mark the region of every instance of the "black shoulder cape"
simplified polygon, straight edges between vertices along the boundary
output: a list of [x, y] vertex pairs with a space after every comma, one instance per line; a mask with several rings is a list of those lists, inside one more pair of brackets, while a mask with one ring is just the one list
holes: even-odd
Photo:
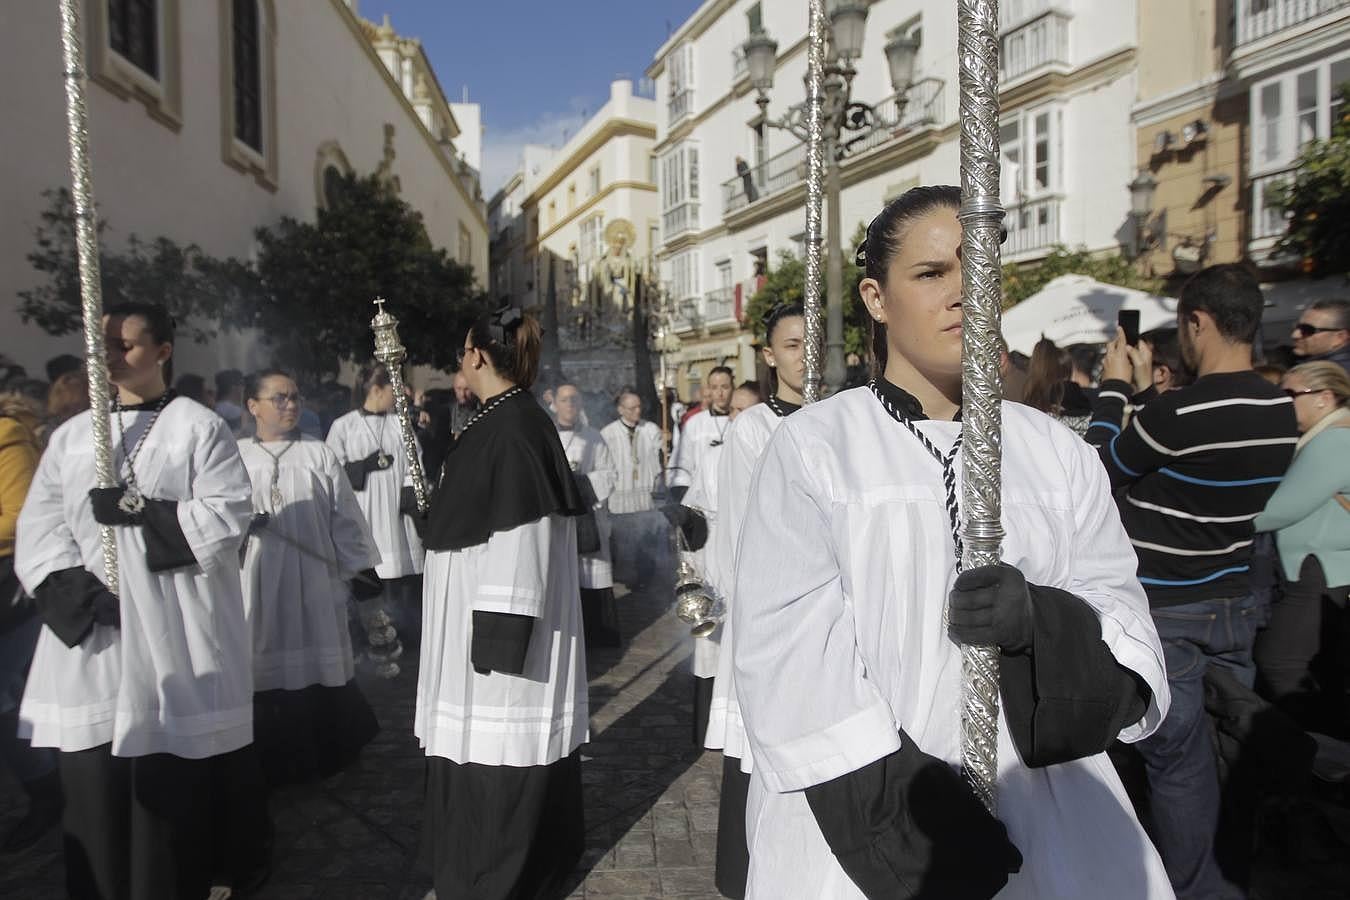
[[[438, 488], [433, 495], [423, 541], [428, 551], [458, 550], [485, 543], [492, 533], [509, 530], [554, 513], [575, 517], [587, 511], [552, 421], [529, 393], [523, 391], [502, 401], [456, 440], [445, 459]], [[482, 404], [485, 409], [493, 403], [490, 399]]]

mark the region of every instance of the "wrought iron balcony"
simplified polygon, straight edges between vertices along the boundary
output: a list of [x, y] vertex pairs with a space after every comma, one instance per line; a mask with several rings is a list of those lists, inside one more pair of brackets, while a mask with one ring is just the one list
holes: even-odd
[[1069, 28], [1070, 14], [1047, 4], [1039, 14], [1020, 25], [1004, 32], [1000, 40], [1000, 81], [1010, 80], [1049, 64], [1068, 64]]
[[734, 287], [726, 286], [711, 290], [704, 297], [704, 317], [708, 324], [713, 324], [735, 320], [735, 308]]
[[1235, 47], [1240, 47], [1336, 10], [1350, 7], [1350, 0], [1235, 0], [1235, 16], [1236, 24]]
[[[905, 104], [900, 103], [901, 95], [892, 95], [873, 105], [879, 127], [846, 145], [847, 156], [854, 156], [877, 148], [922, 129], [940, 124], [943, 110], [944, 84], [940, 79], [929, 78], [915, 83], [904, 95]], [[806, 181], [806, 144], [798, 143], [785, 151], [723, 183], [723, 214], [727, 215]]]
[[1049, 248], [1061, 241], [1061, 212], [1062, 198], [1055, 196], [1032, 200], [1008, 207], [1004, 221], [1008, 236], [1003, 248], [1003, 256], [1007, 258], [1024, 257]]

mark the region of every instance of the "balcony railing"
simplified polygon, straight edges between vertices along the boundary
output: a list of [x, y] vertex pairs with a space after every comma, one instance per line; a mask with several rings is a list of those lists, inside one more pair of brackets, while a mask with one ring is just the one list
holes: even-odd
[[1056, 3], [1056, 0], [1004, 0], [999, 3], [998, 16], [1000, 33], [1006, 33], [1047, 11], [1053, 6], [1060, 5], [1068, 5], [1064, 2]]
[[692, 112], [693, 102], [693, 91], [690, 87], [671, 94], [668, 103], [668, 126], [672, 126]]
[[1236, 25], [1235, 46], [1242, 46], [1341, 8], [1350, 7], [1350, 0], [1236, 0]]
[[710, 324], [733, 320], [735, 316], [735, 308], [734, 287], [730, 286], [715, 288], [708, 292], [704, 299], [704, 313], [706, 321]]
[[666, 242], [678, 235], [687, 231], [697, 230], [699, 226], [699, 204], [695, 201], [687, 201], [666, 211], [663, 215], [663, 238]]
[[1051, 63], [1068, 64], [1069, 24], [1070, 16], [1060, 9], [1048, 9], [1039, 16], [1005, 33], [1000, 40], [1000, 80], [1009, 80]]
[[[944, 84], [940, 79], [925, 79], [914, 84], [905, 95], [907, 101], [902, 108], [899, 102], [900, 95], [892, 95], [873, 105], [881, 127], [855, 142], [846, 144], [847, 153], [855, 155], [872, 150], [921, 128], [929, 127], [940, 123], [943, 110]], [[723, 183], [723, 215], [728, 214], [788, 189], [804, 181], [806, 177], [806, 144], [800, 143]]]
[[1003, 256], [1010, 257], [1022, 255], [1049, 248], [1053, 245], [1061, 242], [1060, 219], [1061, 200], [1058, 196], [1028, 201], [1008, 208], [1004, 221], [1008, 236], [1003, 248]]
[[697, 327], [700, 320], [697, 298], [688, 298], [675, 303], [674, 313], [672, 317], [672, 327], [677, 331], [688, 331]]

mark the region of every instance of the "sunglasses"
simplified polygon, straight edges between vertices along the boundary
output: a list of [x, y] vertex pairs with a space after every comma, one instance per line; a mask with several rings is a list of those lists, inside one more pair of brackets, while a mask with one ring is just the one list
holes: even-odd
[[1346, 329], [1330, 327], [1321, 327], [1313, 325], [1309, 323], [1299, 323], [1294, 327], [1294, 331], [1300, 336], [1306, 338], [1318, 333], [1329, 332], [1336, 332]]
[[1311, 394], [1320, 393], [1320, 390], [1314, 389], [1304, 389], [1300, 390], [1285, 388], [1282, 392], [1292, 399], [1305, 395]]

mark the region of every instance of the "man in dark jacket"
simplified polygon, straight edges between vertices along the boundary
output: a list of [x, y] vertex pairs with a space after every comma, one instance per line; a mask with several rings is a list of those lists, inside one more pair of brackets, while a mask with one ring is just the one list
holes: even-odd
[[1292, 332], [1293, 351], [1299, 363], [1322, 360], [1336, 362], [1350, 373], [1350, 299], [1326, 299], [1317, 301], [1304, 310]]

